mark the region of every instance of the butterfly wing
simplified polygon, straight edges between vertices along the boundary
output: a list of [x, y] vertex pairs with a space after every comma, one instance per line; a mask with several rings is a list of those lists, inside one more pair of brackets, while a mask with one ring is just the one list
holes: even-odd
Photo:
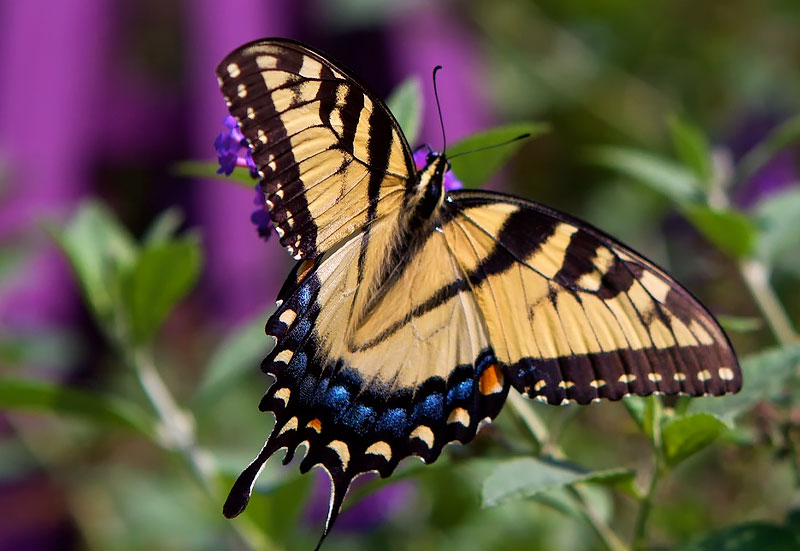
[[309, 47], [284, 39], [265, 39], [248, 44], [229, 54], [217, 68], [218, 79], [230, 111], [237, 120], [251, 147], [254, 160], [259, 169], [270, 215], [282, 243], [296, 259], [313, 258], [355, 231], [359, 231], [379, 217], [394, 216], [414, 172], [412, 153], [397, 123], [384, 104], [352, 75]]
[[[304, 472], [319, 464], [332, 476], [333, 488], [326, 534], [334, 521], [351, 480], [360, 474], [374, 469], [385, 477], [393, 471], [401, 459], [415, 454], [427, 462], [435, 461], [446, 443], [453, 441], [467, 442], [474, 437], [482, 420], [498, 415], [510, 386], [505, 382], [489, 345], [488, 333], [472, 291], [466, 287], [445, 297], [434, 294], [460, 278], [460, 269], [442, 233], [433, 231], [398, 260], [396, 273], [372, 293], [373, 301], [357, 327], [350, 322], [361, 284], [357, 262], [365, 235], [358, 234], [322, 256], [299, 263], [279, 294], [280, 306], [267, 323], [267, 332], [276, 339], [276, 345], [261, 367], [276, 378], [261, 403], [261, 410], [275, 412], [275, 426], [259, 456], [239, 477], [223, 510], [228, 517], [238, 514], [246, 505], [254, 481], [265, 461], [278, 449], [288, 449], [284, 462], [289, 462], [298, 444], [305, 443], [307, 450], [299, 468]], [[370, 230], [378, 235], [392, 227], [387, 220], [378, 220]]]
[[462, 267], [462, 285], [469, 285], [479, 303], [494, 352], [519, 391], [554, 404], [570, 401], [585, 403], [601, 398], [616, 400], [628, 394], [647, 395], [657, 391], [665, 394], [714, 395], [736, 392], [742, 386], [741, 372], [731, 345], [712, 315], [686, 290], [661, 269], [601, 231], [542, 205], [508, 196], [486, 192], [465, 191], [452, 193], [453, 218], [442, 228]]
[[[474, 192], [451, 193], [440, 226], [407, 247], [379, 288], [365, 286], [358, 267], [366, 234], [358, 233], [319, 257], [299, 263], [278, 296], [280, 306], [266, 325], [277, 344], [261, 367], [276, 378], [261, 403], [261, 410], [275, 412], [276, 423], [261, 453], [236, 482], [223, 511], [230, 517], [244, 509], [257, 474], [275, 450], [287, 448], [286, 463], [300, 444], [307, 446], [301, 472], [319, 464], [331, 475], [333, 490], [325, 535], [333, 524], [351, 480], [372, 469], [387, 477], [402, 459], [414, 454], [431, 463], [449, 441], [471, 441], [483, 420], [498, 415], [510, 387], [557, 404], [569, 399], [580, 402], [656, 392], [697, 394], [735, 392], [742, 381], [733, 351], [713, 318], [691, 295], [651, 263], [599, 231], [540, 205], [498, 194]], [[368, 232], [380, 239], [394, 227], [389, 219], [378, 219]]]

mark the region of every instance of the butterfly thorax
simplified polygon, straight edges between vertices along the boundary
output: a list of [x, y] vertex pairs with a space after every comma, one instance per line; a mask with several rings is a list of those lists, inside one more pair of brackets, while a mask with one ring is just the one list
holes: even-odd
[[363, 286], [365, 294], [354, 302], [354, 308], [351, 313], [347, 341], [351, 349], [361, 349], [365, 344], [357, 335], [376, 325], [384, 325], [385, 321], [369, 320], [392, 293], [393, 287], [409, 285], [404, 276], [409, 262], [416, 257], [418, 251], [427, 241], [431, 232], [435, 231], [441, 222], [445, 196], [443, 183], [445, 174], [450, 167], [449, 163], [444, 155], [432, 154], [428, 157], [426, 166], [419, 170], [415, 176], [413, 187], [408, 188], [403, 214], [397, 218], [392, 243], [385, 252], [381, 265], [374, 273], [366, 275], [372, 284]]

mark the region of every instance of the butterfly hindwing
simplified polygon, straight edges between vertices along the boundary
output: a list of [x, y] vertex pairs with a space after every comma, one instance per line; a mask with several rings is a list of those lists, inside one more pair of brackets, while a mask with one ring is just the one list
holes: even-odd
[[716, 395], [739, 391], [742, 376], [729, 340], [709, 312], [685, 289], [650, 262], [592, 226], [538, 204], [513, 197], [490, 193], [465, 191], [452, 193], [454, 214], [444, 230], [480, 305], [496, 356], [505, 364], [517, 390], [555, 404], [570, 401], [585, 403], [601, 398], [618, 399], [629, 394], [646, 395], [656, 392], [667, 394]]
[[[459, 269], [441, 233], [434, 232], [414, 249], [415, 262], [408, 262], [384, 292], [375, 291], [376, 299], [357, 325], [352, 319], [359, 289], [358, 259], [364, 235], [358, 234], [323, 256], [299, 263], [279, 294], [280, 306], [267, 322], [267, 332], [277, 343], [261, 367], [276, 379], [261, 402], [261, 410], [275, 413], [275, 426], [260, 454], [239, 478], [226, 504], [225, 514], [233, 517], [246, 506], [253, 483], [264, 462], [278, 449], [287, 448], [286, 463], [301, 443], [307, 448], [300, 467], [303, 472], [318, 464], [328, 472], [334, 485], [326, 533], [335, 519], [350, 482], [358, 475], [372, 470], [389, 477], [401, 460], [413, 454], [429, 463], [436, 460], [447, 442], [472, 440], [484, 419], [493, 419], [503, 406], [509, 386], [488, 342], [488, 335], [471, 291], [467, 288], [446, 297], [429, 294], [457, 278]], [[385, 232], [385, 220], [374, 224], [372, 232]], [[429, 268], [433, 261], [440, 262], [436, 271]]]
[[[216, 69], [220, 85], [229, 107], [251, 147], [253, 158], [259, 169], [270, 215], [282, 243], [296, 259], [313, 257], [380, 217], [398, 214], [397, 206], [414, 171], [410, 149], [396, 122], [384, 104], [342, 68], [306, 46], [284, 39], [265, 39], [243, 46], [226, 57]], [[398, 200], [386, 201], [387, 196], [397, 196]]]

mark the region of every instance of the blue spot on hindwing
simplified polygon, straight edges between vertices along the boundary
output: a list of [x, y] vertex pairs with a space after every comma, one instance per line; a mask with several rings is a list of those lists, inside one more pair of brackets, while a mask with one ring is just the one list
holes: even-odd
[[334, 421], [340, 422], [344, 425], [350, 428], [359, 434], [365, 434], [375, 421], [375, 411], [371, 408], [362, 404], [356, 404], [344, 411], [339, 412]]
[[304, 340], [311, 328], [311, 321], [307, 318], [303, 318], [296, 321], [289, 332], [286, 336], [287, 339], [290, 339], [296, 343], [300, 343]]
[[309, 289], [307, 285], [303, 285], [296, 293], [296, 306], [299, 311], [304, 312], [308, 307], [311, 301], [311, 294]]
[[310, 376], [305, 376], [300, 383], [298, 393], [298, 402], [303, 405], [310, 405], [319, 400], [327, 388], [328, 379], [324, 379], [320, 380], [316, 377], [312, 375]]
[[304, 374], [306, 370], [307, 364], [307, 357], [305, 353], [306, 352], [298, 351], [293, 356], [289, 363], [288, 368], [288, 372], [290, 376], [296, 379], [300, 378]]
[[478, 358], [475, 365], [475, 372], [479, 377], [487, 367], [492, 364], [497, 362], [494, 355], [490, 353]]
[[341, 411], [345, 409], [349, 406], [350, 398], [350, 392], [343, 386], [337, 385], [329, 388], [325, 396], [324, 401], [325, 406], [330, 409], [336, 411]]
[[412, 417], [412, 421], [415, 425], [426, 419], [431, 420], [440, 420], [443, 416], [443, 404], [442, 395], [434, 392], [415, 405]]
[[456, 403], [461, 402], [469, 398], [473, 393], [473, 388], [474, 384], [472, 379], [468, 379], [456, 385], [447, 392], [447, 402], [448, 408]]
[[406, 435], [408, 422], [406, 410], [401, 408], [392, 408], [384, 412], [379, 419], [376, 428], [379, 431], [389, 431], [396, 437], [402, 437]]

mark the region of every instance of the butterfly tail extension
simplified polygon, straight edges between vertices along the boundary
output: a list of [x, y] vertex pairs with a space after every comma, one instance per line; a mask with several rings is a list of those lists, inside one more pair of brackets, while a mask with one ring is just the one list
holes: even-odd
[[269, 449], [266, 443], [258, 455], [239, 476], [232, 487], [226, 500], [223, 506], [223, 515], [227, 518], [234, 518], [243, 512], [249, 502], [255, 482], [263, 469], [267, 461], [274, 451]]

